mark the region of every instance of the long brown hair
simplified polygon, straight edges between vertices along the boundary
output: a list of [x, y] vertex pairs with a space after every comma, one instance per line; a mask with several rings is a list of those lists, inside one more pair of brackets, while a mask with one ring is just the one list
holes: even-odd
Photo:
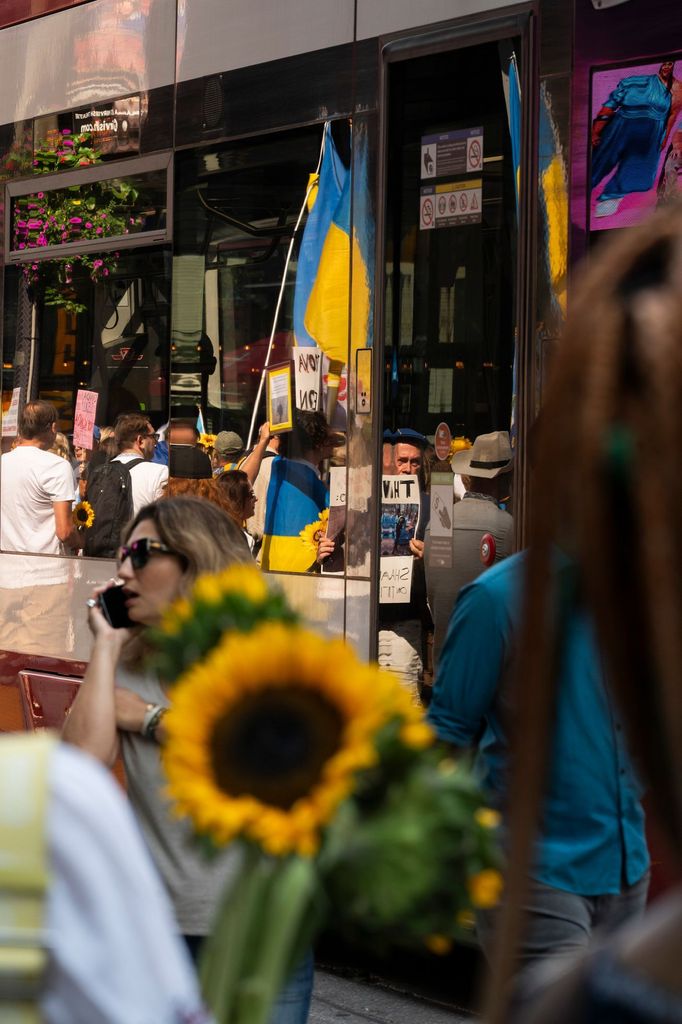
[[501, 912], [488, 1021], [497, 1024], [505, 1018], [506, 993], [522, 928], [521, 906], [543, 792], [555, 698], [557, 625], [550, 617], [551, 547], [558, 543], [573, 558], [578, 586], [593, 617], [608, 669], [609, 682], [625, 720], [631, 746], [650, 785], [652, 803], [673, 852], [682, 856], [682, 702], [680, 691], [682, 656], [682, 476], [679, 465], [682, 448], [682, 204], [658, 212], [646, 224], [602, 245], [575, 290], [570, 318], [555, 360], [538, 430], [525, 615], [518, 654], [516, 740], [510, 798], [510, 845], [506, 900]]

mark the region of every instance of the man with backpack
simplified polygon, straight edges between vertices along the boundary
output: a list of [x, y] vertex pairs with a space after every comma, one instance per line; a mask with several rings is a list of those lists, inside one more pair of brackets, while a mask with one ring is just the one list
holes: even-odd
[[88, 481], [87, 498], [94, 511], [94, 522], [85, 535], [84, 553], [89, 556], [114, 557], [119, 546], [121, 530], [127, 521], [135, 516], [141, 508], [163, 496], [168, 480], [168, 467], [150, 462], [158, 439], [147, 416], [142, 413], [126, 413], [117, 418], [114, 434], [119, 452], [112, 460], [97, 468]]

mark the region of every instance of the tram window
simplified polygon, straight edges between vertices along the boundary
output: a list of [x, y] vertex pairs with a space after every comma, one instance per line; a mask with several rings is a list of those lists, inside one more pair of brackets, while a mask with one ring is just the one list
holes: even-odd
[[[180, 153], [176, 166], [171, 404], [174, 415], [194, 415], [201, 408], [208, 432], [235, 431], [246, 444], [253, 424], [252, 440], [266, 417], [265, 393], [258, 399], [262, 371], [266, 360], [284, 277], [285, 281], [273, 339], [269, 365], [290, 361], [294, 344], [293, 314], [299, 235], [285, 276], [291, 234], [306, 195], [310, 175], [318, 165], [323, 129], [320, 125], [280, 134]], [[316, 562], [309, 549], [278, 561], [267, 561], [266, 541], [263, 546], [263, 567], [292, 572], [309, 571]], [[341, 161], [348, 165], [350, 157], [350, 128], [346, 120], [332, 126], [332, 132]], [[282, 435], [281, 453], [298, 456], [299, 438], [296, 431]], [[265, 506], [266, 495], [260, 493], [256, 516]], [[339, 462], [340, 445], [331, 460]], [[318, 516], [313, 512], [303, 527]], [[299, 543], [296, 529], [293, 545]]]
[[[515, 311], [516, 201], [505, 80], [512, 40], [395, 62], [389, 66], [389, 124], [388, 128], [384, 316], [384, 426], [385, 430], [384, 475], [404, 472], [396, 464], [402, 430], [420, 435], [410, 451], [418, 453], [422, 501], [417, 538], [426, 542], [422, 557], [413, 558], [409, 603], [389, 603], [380, 596], [378, 652], [383, 663], [404, 673], [416, 688], [433, 670], [456, 595], [451, 535], [443, 524], [450, 523], [457, 494], [448, 458], [434, 454], [434, 436], [439, 423], [446, 423], [452, 435], [473, 440], [477, 435], [510, 428]], [[393, 520], [382, 513], [382, 554], [410, 553]], [[391, 509], [404, 520], [410, 509]], [[433, 532], [435, 506], [442, 514]], [[431, 470], [442, 473], [432, 487]]]
[[[12, 182], [7, 187], [11, 213], [6, 225], [5, 249], [8, 261], [25, 263], [31, 258], [38, 260], [57, 252], [86, 253], [100, 249], [103, 243], [110, 241], [126, 246], [151, 237], [156, 241], [167, 241], [168, 174], [169, 156], [161, 155], [143, 160], [146, 165], [158, 165], [149, 170], [110, 176], [111, 168], [120, 165], [96, 166], [89, 170], [60, 172], [41, 179], [39, 187], [30, 181]], [[123, 169], [129, 172], [129, 165], [123, 165]]]
[[[22, 267], [6, 267], [2, 378], [2, 405], [4, 414], [9, 410], [15, 389], [21, 389], [21, 401], [40, 398], [52, 402], [58, 410], [58, 429], [70, 439], [74, 428], [74, 408], [79, 389], [98, 393], [95, 422], [99, 427], [112, 426], [120, 412], [144, 411], [156, 430], [168, 420], [171, 258], [167, 250], [152, 248], [92, 254], [92, 261], [101, 260], [109, 273], [94, 280], [88, 268], [74, 259], [68, 284], [65, 275], [65, 260], [41, 261], [41, 285], [28, 284]], [[61, 288], [60, 297], [49, 304], [46, 300], [46, 280]], [[69, 455], [75, 465], [74, 497], [77, 489], [78, 465], [72, 445]], [[5, 452], [15, 438], [3, 430], [2, 447]], [[87, 462], [93, 451], [79, 453]]]

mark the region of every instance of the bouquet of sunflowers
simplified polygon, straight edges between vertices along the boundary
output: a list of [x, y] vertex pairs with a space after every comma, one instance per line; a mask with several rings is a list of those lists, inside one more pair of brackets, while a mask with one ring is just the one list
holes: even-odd
[[205, 997], [219, 1024], [264, 1024], [281, 987], [325, 923], [381, 948], [397, 943], [445, 952], [462, 932], [475, 907], [495, 904], [501, 890], [494, 811], [482, 806], [479, 789], [467, 765], [453, 760], [435, 745], [432, 731], [395, 676], [360, 661], [347, 644], [311, 633], [255, 568], [238, 566], [198, 580], [191, 595], [172, 606], [155, 635], [154, 666], [164, 679], [174, 681], [164, 754], [169, 793], [179, 814], [189, 816], [208, 855], [218, 855], [227, 843], [239, 842], [245, 850], [239, 877], [225, 894], [199, 969]]

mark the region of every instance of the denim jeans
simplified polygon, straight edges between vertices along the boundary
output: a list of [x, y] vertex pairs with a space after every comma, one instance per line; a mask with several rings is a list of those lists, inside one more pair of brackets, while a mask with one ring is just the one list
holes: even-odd
[[310, 1007], [314, 977], [314, 962], [311, 950], [292, 974], [275, 1002], [270, 1017], [269, 1024], [306, 1024]]
[[[604, 935], [613, 931], [626, 921], [637, 919], [644, 912], [649, 884], [649, 871], [635, 885], [623, 887], [620, 893], [597, 896], [583, 896], [551, 887], [534, 880], [530, 880], [524, 906], [526, 916], [522, 944], [518, 952], [519, 966], [523, 969], [541, 960], [569, 958], [586, 949], [594, 932]], [[477, 913], [477, 934], [484, 952], [488, 959], [497, 915], [494, 910]]]
[[[309, 951], [290, 977], [280, 993], [273, 1007], [268, 1024], [306, 1024], [311, 1001], [314, 977], [314, 965], [313, 952]], [[192, 958], [196, 964], [204, 940], [204, 936], [188, 936], [183, 937]]]

